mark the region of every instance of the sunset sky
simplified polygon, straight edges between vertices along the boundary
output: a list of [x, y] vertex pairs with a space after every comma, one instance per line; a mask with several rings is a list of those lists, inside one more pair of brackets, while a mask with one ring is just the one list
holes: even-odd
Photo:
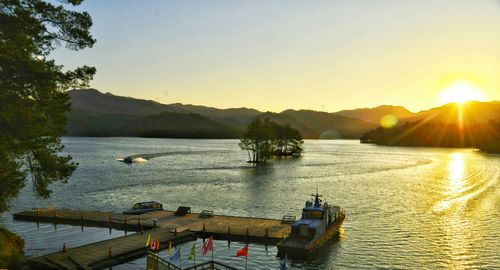
[[458, 81], [472, 84], [482, 91], [486, 100], [500, 100], [500, 0], [468, 0], [318, 1], [111, 1], [87, 0], [77, 9], [88, 11], [95, 22], [91, 32], [98, 41], [93, 48], [77, 52], [59, 48], [51, 56], [69, 69], [84, 64], [97, 67], [97, 73], [90, 85], [104, 92], [153, 100], [164, 103], [180, 102], [224, 108], [235, 107], [247, 107], [278, 112], [288, 108], [333, 111], [386, 104], [401, 105], [416, 111], [438, 106], [440, 92]]

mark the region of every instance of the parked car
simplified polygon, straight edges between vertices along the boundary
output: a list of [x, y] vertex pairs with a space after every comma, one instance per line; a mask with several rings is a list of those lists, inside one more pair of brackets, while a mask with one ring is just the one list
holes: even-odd
[[132, 215], [136, 215], [154, 211], [159, 211], [163, 210], [163, 205], [155, 201], [151, 201], [149, 202], [141, 202], [134, 204], [132, 208], [123, 212], [123, 214]]

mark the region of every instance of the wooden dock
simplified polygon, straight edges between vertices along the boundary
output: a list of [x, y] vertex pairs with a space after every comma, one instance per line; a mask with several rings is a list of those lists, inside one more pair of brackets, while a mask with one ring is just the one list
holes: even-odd
[[[281, 220], [273, 219], [217, 215], [205, 218], [196, 213], [188, 214], [184, 216], [176, 216], [174, 211], [158, 211], [140, 215], [125, 215], [117, 213], [93, 211], [42, 209], [34, 209], [14, 214], [14, 219], [27, 221], [102, 227], [124, 230], [139, 231], [146, 230], [143, 234], [137, 233], [70, 249], [66, 252], [58, 252], [30, 259], [28, 262], [31, 267], [42, 269], [48, 268], [59, 269], [98, 269], [118, 264], [146, 254], [145, 243], [149, 234], [161, 240], [161, 248], [166, 248], [170, 240], [175, 244], [193, 240], [198, 237], [203, 238], [213, 235], [215, 239], [272, 245], [276, 244], [290, 233], [290, 224], [283, 224]], [[108, 251], [111, 246], [112, 256], [108, 256]]]
[[[121, 230], [140, 231], [142, 226], [143, 230], [154, 227], [153, 221], [156, 217], [155, 214], [133, 215], [125, 215], [120, 213], [116, 213], [100, 211], [84, 211], [61, 209], [36, 208], [31, 210], [15, 213], [13, 216], [15, 220], [19, 220], [35, 222], [75, 225], [77, 226], [100, 227]], [[173, 215], [172, 211], [167, 211], [161, 216]]]
[[28, 259], [28, 265], [34, 269], [102, 269], [136, 258], [146, 255], [147, 249], [145, 245], [149, 236], [155, 239], [160, 239], [161, 243], [160, 248], [166, 248], [170, 240], [175, 245], [189, 241], [196, 240], [196, 233], [184, 232], [175, 234], [165, 230], [154, 230], [143, 234], [139, 233], [102, 241], [74, 248], [70, 247], [64, 252], [63, 250], [42, 256]]

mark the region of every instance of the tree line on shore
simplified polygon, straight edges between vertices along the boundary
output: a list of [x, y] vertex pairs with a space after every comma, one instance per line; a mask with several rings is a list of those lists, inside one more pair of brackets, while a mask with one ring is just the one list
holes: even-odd
[[449, 124], [438, 122], [434, 122], [426, 123], [422, 121], [410, 122], [405, 123], [399, 126], [387, 129], [380, 127], [363, 135], [360, 140], [363, 143], [373, 143], [381, 145], [396, 146], [405, 146], [446, 147], [474, 147], [489, 152], [500, 153], [500, 119], [496, 120], [491, 120], [486, 123], [478, 123], [462, 127], [457, 124]]
[[301, 134], [298, 130], [291, 127], [288, 124], [282, 125], [276, 123], [267, 118], [263, 120], [256, 118], [247, 127], [243, 133], [239, 145], [242, 150], [247, 150], [249, 161], [247, 162], [256, 164], [263, 163], [270, 159], [272, 157], [276, 157], [299, 156], [303, 150], [303, 139]]

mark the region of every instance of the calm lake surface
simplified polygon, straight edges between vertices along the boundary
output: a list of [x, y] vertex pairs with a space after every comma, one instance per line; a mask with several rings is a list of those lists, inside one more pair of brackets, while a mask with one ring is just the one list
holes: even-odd
[[[13, 203], [12, 212], [38, 207], [54, 206], [61, 208], [122, 211], [138, 201], [156, 200], [164, 204], [164, 208], [174, 210], [181, 205], [191, 206], [194, 212], [212, 208], [217, 214], [240, 215], [280, 219], [286, 212], [299, 217], [304, 203], [315, 190], [316, 185], [329, 203], [343, 206], [347, 215], [338, 241], [331, 241], [312, 262], [290, 262], [290, 269], [365, 269], [382, 268], [405, 269], [429, 268], [466, 269], [500, 269], [500, 156], [486, 154], [468, 149], [449, 149], [388, 147], [360, 144], [356, 141], [330, 141], [306, 140], [304, 156], [296, 159], [278, 159], [258, 168], [246, 164], [247, 154], [239, 149], [237, 140], [195, 140], [127, 138], [64, 138], [65, 150], [80, 164], [68, 183], [53, 185], [53, 196], [48, 200], [35, 200], [29, 185]], [[0, 223], [26, 238], [26, 253], [33, 256], [61, 249], [64, 241], [71, 247], [123, 235], [121, 231], [91, 228], [83, 228], [63, 225], [41, 224], [14, 221], [8, 212], [0, 218]], [[248, 269], [279, 269], [276, 248], [250, 244]], [[230, 247], [223, 241], [215, 241], [215, 258], [243, 269], [244, 260], [233, 256], [242, 243], [232, 243]], [[173, 152], [154, 158], [145, 163], [128, 165], [114, 160], [129, 154]], [[140, 269], [146, 266], [143, 258], [112, 268], [117, 269]], [[193, 243], [185, 243], [182, 250], [185, 257]], [[204, 261], [199, 253], [196, 261]], [[201, 248], [201, 239], [195, 244]]]

